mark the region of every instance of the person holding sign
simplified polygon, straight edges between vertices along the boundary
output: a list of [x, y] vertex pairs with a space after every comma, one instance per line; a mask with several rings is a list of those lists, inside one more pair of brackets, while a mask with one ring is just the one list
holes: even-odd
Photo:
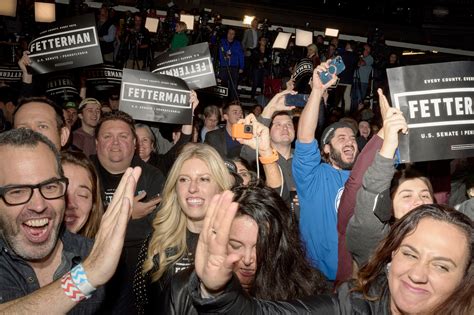
[[389, 107], [388, 102], [379, 89], [381, 104], [385, 109], [384, 127], [379, 135], [383, 140], [380, 150], [377, 154], [374, 147], [372, 152], [376, 155], [371, 165], [363, 174], [362, 186], [358, 192], [354, 214], [348, 223], [346, 233], [347, 247], [358, 266], [364, 265], [380, 240], [387, 234], [393, 221], [398, 220], [406, 214], [422, 204], [428, 204], [436, 202], [431, 184], [428, 178], [410, 167], [397, 171], [394, 166], [396, 157], [395, 153], [398, 146], [399, 132], [408, 133], [408, 128], [405, 117], [399, 109]]

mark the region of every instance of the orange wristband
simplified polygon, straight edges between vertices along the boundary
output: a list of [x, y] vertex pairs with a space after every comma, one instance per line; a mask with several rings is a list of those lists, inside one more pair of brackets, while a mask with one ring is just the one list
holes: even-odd
[[270, 156], [263, 157], [259, 157], [259, 161], [263, 164], [270, 164], [275, 162], [278, 161], [279, 157], [278, 152], [274, 149], [272, 149], [272, 155]]

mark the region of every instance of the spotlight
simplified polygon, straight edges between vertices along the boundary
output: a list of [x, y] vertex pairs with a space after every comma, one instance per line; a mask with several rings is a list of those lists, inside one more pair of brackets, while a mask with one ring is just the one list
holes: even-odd
[[145, 24], [145, 28], [150, 32], [152, 33], [156, 33], [158, 29], [159, 23], [159, 19], [155, 18], [147, 17], [146, 20]]
[[338, 37], [339, 31], [338, 29], [328, 28], [326, 28], [325, 31], [325, 36], [334, 37]]
[[312, 32], [299, 29], [296, 29], [296, 43], [295, 41], [296, 46], [301, 46], [306, 47], [311, 44], [313, 43], [313, 34]]
[[35, 2], [35, 21], [38, 22], [43, 22], [48, 23], [56, 21], [55, 8], [55, 3], [54, 3]]
[[243, 21], [243, 25], [251, 25], [252, 22], [255, 18], [255, 16], [251, 16], [245, 15]]
[[1, 1], [0, 2], [0, 15], [7, 16], [15, 17], [16, 16], [17, 0], [3, 0]]
[[195, 17], [194, 15], [190, 15], [182, 14], [180, 17], [180, 21], [185, 23], [188, 30], [194, 30], [194, 25]]
[[272, 47], [274, 49], [286, 49], [289, 41], [292, 34], [291, 33], [279, 32], [276, 39], [275, 40]]

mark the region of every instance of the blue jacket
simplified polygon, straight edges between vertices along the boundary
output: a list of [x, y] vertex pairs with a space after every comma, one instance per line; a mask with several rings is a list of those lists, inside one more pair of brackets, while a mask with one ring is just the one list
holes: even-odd
[[301, 237], [305, 245], [308, 257], [315, 267], [319, 269], [330, 281], [335, 279], [337, 270], [338, 244], [337, 221], [337, 208], [346, 182], [351, 171], [338, 170], [326, 163], [322, 163], [318, 142], [314, 140], [310, 143], [303, 143], [296, 141], [292, 167], [294, 179], [300, 204], [300, 217], [299, 224]]
[[[219, 50], [219, 54], [220, 66], [224, 67], [228, 65], [231, 67], [236, 67], [243, 70], [244, 68], [244, 53], [240, 42], [236, 40], [230, 43], [225, 39], [221, 39]], [[224, 58], [230, 51], [230, 59]]]

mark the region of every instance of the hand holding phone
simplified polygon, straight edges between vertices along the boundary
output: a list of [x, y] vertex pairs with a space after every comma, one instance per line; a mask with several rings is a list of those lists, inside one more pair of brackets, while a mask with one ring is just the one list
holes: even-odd
[[285, 97], [285, 105], [287, 106], [291, 106], [304, 107], [306, 104], [309, 98], [309, 94], [286, 94]]
[[345, 69], [345, 65], [341, 57], [337, 56], [329, 62], [329, 67], [327, 71], [324, 71], [319, 74], [320, 79], [323, 85], [327, 84], [332, 78], [332, 75], [335, 74], [337, 75], [341, 73]]

